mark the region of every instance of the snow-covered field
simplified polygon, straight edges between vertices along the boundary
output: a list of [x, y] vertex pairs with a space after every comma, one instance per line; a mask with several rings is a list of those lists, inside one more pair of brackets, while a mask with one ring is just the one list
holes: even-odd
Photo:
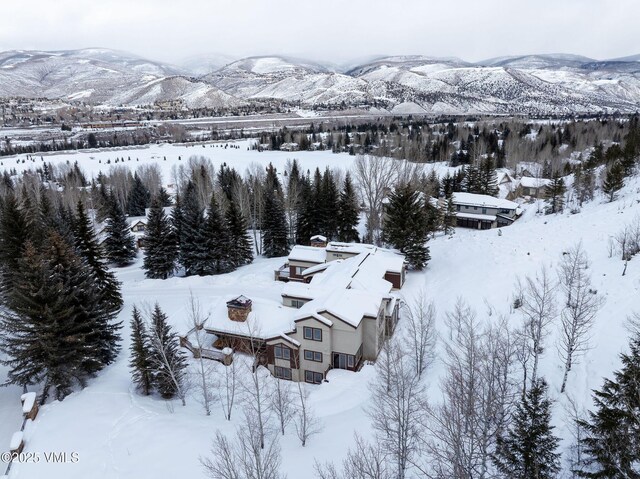
[[[186, 332], [186, 307], [190, 291], [198, 298], [205, 309], [226, 295], [257, 292], [277, 300], [283, 284], [273, 282], [273, 271], [283, 259], [261, 259], [230, 274], [199, 278], [173, 278], [165, 281], [144, 279], [139, 263], [116, 272], [123, 283], [124, 308], [120, 317], [124, 322], [122, 352], [117, 360], [85, 388], [62, 401], [45, 404], [36, 421], [25, 429], [26, 452], [78, 452], [80, 460], [74, 464], [15, 464], [10, 479], [56, 478], [205, 478], [198, 457], [207, 454], [216, 429], [231, 434], [241, 414], [237, 408], [232, 423], [226, 422], [218, 405], [209, 418], [193, 396], [184, 408], [176, 401], [168, 403], [156, 397], [142, 397], [133, 391], [128, 370], [129, 322], [132, 304], [160, 302], [177, 331]], [[533, 204], [514, 225], [497, 230], [475, 231], [458, 228], [452, 238], [441, 236], [430, 242], [432, 260], [424, 272], [410, 272], [402, 293], [408, 299], [424, 287], [438, 309], [438, 330], [444, 335], [444, 316], [460, 296], [474, 308], [480, 317], [493, 322], [503, 313], [514, 326], [521, 323], [519, 314], [510, 312], [515, 280], [518, 276], [534, 274], [543, 264], [555, 270], [565, 250], [581, 240], [592, 264], [590, 270], [594, 287], [606, 300], [593, 328], [593, 347], [571, 371], [567, 391], [581, 405], [590, 407], [590, 390], [600, 386], [603, 378], [619, 366], [618, 353], [626, 347], [628, 337], [623, 325], [627, 315], [640, 309], [640, 257], [630, 261], [625, 276], [621, 276], [623, 265], [617, 254], [609, 258], [608, 239], [640, 214], [640, 181], [634, 180], [625, 187], [619, 200], [606, 204], [597, 199], [575, 215], [537, 216]], [[376, 373], [373, 367], [367, 366], [360, 372], [330, 371], [327, 383], [311, 387], [311, 402], [324, 427], [321, 433], [311, 438], [306, 448], [301, 447], [291, 426], [282, 442], [283, 470], [290, 479], [313, 477], [313, 459], [340, 461], [350, 446], [354, 431], [366, 436], [371, 431], [365, 411], [369, 398], [369, 383]], [[248, 152], [244, 143], [240, 150], [196, 147], [160, 146], [126, 152], [81, 153], [48, 157], [50, 161], [78, 160], [81, 167], [92, 175], [105, 166], [105, 158], [128, 157], [165, 164], [163, 158], [207, 153], [216, 164], [225, 161], [241, 171], [253, 161], [282, 165], [289, 158], [299, 158], [304, 170], [326, 165], [349, 167], [354, 157], [323, 152]], [[569, 433], [563, 425], [565, 397], [558, 393], [563, 374], [555, 347], [559, 323], [552, 325], [541, 364], [555, 402], [554, 419], [559, 435], [567, 439]], [[0, 421], [8, 405], [20, 411], [18, 391], [0, 389]], [[439, 362], [427, 374], [430, 400], [439, 401], [438, 382], [443, 368]], [[7, 445], [10, 433], [1, 421], [0, 440]]]
[[[342, 168], [349, 168], [356, 157], [345, 154], [334, 154], [329, 151], [303, 151], [299, 152], [271, 151], [260, 152], [248, 149], [255, 139], [236, 142], [211, 142], [196, 145], [182, 144], [157, 144], [134, 148], [100, 149], [53, 153], [49, 154], [21, 155], [0, 158], [0, 169], [15, 169], [19, 172], [40, 167], [46, 162], [57, 165], [78, 163], [89, 179], [96, 176], [101, 171], [106, 173], [113, 166], [127, 166], [134, 170], [141, 165], [155, 163], [160, 166], [165, 184], [172, 182], [172, 170], [174, 166], [185, 165], [191, 156], [203, 156], [210, 159], [215, 166], [225, 163], [242, 174], [253, 163], [261, 164], [266, 167], [270, 161], [281, 173], [287, 160], [297, 158], [304, 166], [304, 172], [309, 169], [312, 173], [317, 166], [323, 169], [327, 166]], [[238, 146], [239, 148], [224, 147], [228, 144]]]

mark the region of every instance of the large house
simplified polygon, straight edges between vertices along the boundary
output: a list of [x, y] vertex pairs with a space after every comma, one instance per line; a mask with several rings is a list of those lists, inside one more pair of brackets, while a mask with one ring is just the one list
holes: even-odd
[[318, 246], [295, 245], [292, 249], [285, 264], [275, 271], [275, 279], [285, 281], [308, 281], [310, 278], [304, 274], [309, 268], [339, 260], [351, 258], [364, 253], [372, 254], [383, 264], [385, 269], [383, 277], [392, 284], [394, 289], [400, 289], [404, 283], [406, 269], [403, 256], [397, 254], [390, 250], [378, 247], [374, 245], [360, 243], [326, 242], [323, 236], [313, 236], [310, 243]]
[[522, 212], [518, 203], [504, 199], [496, 198], [492, 196], [458, 192], [453, 194], [453, 203], [456, 209], [456, 219], [457, 226], [478, 229], [488, 229], [510, 225], [519, 217]]
[[[360, 245], [361, 251], [348, 253], [349, 257], [317, 263], [300, 271], [301, 281], [289, 281], [282, 289], [280, 304], [270, 299], [238, 297], [223, 298], [212, 312], [210, 322], [204, 327], [217, 351], [228, 348], [251, 353], [276, 377], [289, 380], [319, 383], [324, 380], [328, 371], [334, 369], [358, 370], [367, 360], [375, 361], [386, 337], [392, 334], [399, 317], [399, 299], [394, 290], [402, 286], [402, 280], [395, 285], [386, 278], [389, 271], [399, 271], [404, 281], [404, 257], [388, 250]], [[314, 248], [327, 254], [331, 244], [325, 248]], [[314, 260], [313, 256], [304, 256], [302, 261]], [[299, 258], [298, 252], [292, 250], [295, 256], [289, 258]], [[185, 336], [183, 344], [190, 343]], [[306, 247], [298, 251], [309, 252]], [[344, 243], [340, 248], [348, 249]]]

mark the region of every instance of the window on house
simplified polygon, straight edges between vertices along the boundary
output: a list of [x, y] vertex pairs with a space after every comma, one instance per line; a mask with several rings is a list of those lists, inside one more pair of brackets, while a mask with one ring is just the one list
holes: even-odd
[[482, 214], [487, 214], [487, 208], [482, 208]]
[[290, 380], [292, 379], [292, 372], [290, 368], [286, 368], [277, 366], [275, 366], [274, 371], [274, 376], [278, 378]]
[[322, 353], [317, 351], [305, 350], [304, 352], [304, 356], [305, 360], [318, 362], [322, 362], [323, 358], [322, 357]]
[[305, 326], [303, 329], [303, 335], [304, 339], [318, 341], [322, 341], [322, 330], [318, 328], [314, 328]]
[[502, 214], [511, 214], [512, 212], [512, 210], [508, 209], [501, 209], [500, 212]]
[[280, 359], [290, 360], [291, 356], [291, 351], [288, 347], [280, 345], [276, 345], [274, 348], [274, 352], [275, 358]]
[[305, 303], [305, 301], [294, 299], [291, 301], [292, 307], [300, 309]]
[[347, 365], [349, 368], [353, 368], [355, 363], [355, 357], [352, 355], [347, 355]]
[[323, 381], [323, 377], [322, 373], [315, 372], [313, 371], [305, 370], [305, 381], [309, 383], [318, 384], [322, 382]]
[[296, 266], [295, 269], [295, 274], [299, 276], [301, 276], [303, 271], [307, 268], [306, 267]]
[[461, 211], [461, 205], [456, 205], [456, 209], [457, 211]]

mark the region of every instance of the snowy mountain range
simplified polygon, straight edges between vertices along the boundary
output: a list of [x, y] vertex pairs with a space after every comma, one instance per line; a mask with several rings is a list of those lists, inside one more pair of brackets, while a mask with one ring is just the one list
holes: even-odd
[[601, 61], [581, 56], [564, 54], [499, 57], [472, 64], [456, 58], [438, 58], [423, 56], [395, 56], [378, 58], [344, 71], [309, 61], [281, 56], [249, 57], [221, 65], [232, 58], [221, 55], [191, 57], [179, 67], [149, 60], [124, 52], [94, 48], [68, 51], [11, 51], [0, 53], [0, 96], [44, 97], [106, 105], [142, 105], [178, 99], [187, 107], [236, 107], [258, 99], [276, 99], [298, 103], [304, 107], [373, 107], [397, 113], [465, 114], [470, 113], [520, 114], [631, 112], [640, 109], [640, 55]]

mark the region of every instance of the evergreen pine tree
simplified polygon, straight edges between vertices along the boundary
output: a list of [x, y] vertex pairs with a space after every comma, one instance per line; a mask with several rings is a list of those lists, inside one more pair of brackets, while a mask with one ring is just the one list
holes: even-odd
[[320, 222], [321, 226], [320, 233], [328, 238], [328, 240], [333, 240], [337, 237], [338, 229], [338, 224], [336, 212], [338, 211], [338, 193], [334, 183], [333, 176], [329, 168], [327, 167], [322, 177], [321, 191], [318, 206], [320, 209]]
[[186, 373], [187, 362], [184, 353], [180, 350], [178, 338], [167, 322], [167, 317], [156, 302], [152, 315], [149, 334], [150, 338], [150, 356], [154, 388], [166, 399], [174, 397], [183, 384]]
[[428, 219], [426, 214], [424, 202], [420, 194], [410, 182], [399, 187], [389, 195], [389, 202], [386, 208], [386, 214], [383, 226], [383, 240], [404, 253], [410, 266], [416, 269], [423, 269], [430, 258], [428, 248], [426, 244], [428, 232]]
[[560, 440], [553, 433], [553, 428], [550, 424], [551, 416], [551, 401], [546, 397], [547, 385], [543, 379], [538, 379], [517, 405], [509, 429], [503, 434], [498, 436], [496, 450], [493, 459], [498, 470], [508, 478], [519, 479], [541, 479], [554, 478], [560, 470], [560, 455], [556, 451]]
[[265, 192], [264, 203], [264, 217], [262, 230], [263, 252], [266, 257], [271, 257], [286, 256], [289, 251], [287, 237], [287, 228], [284, 208], [281, 200], [276, 191], [267, 189]]
[[547, 214], [553, 214], [562, 212], [564, 208], [564, 199], [566, 191], [564, 180], [558, 173], [555, 173], [550, 183], [545, 187], [545, 198], [548, 202]]
[[296, 240], [298, 244], [308, 244], [311, 237], [315, 234], [315, 226], [314, 222], [315, 208], [316, 204], [314, 200], [315, 196], [311, 186], [309, 177], [301, 177], [299, 184], [300, 198], [297, 211], [296, 220]]
[[115, 314], [106, 302], [95, 300], [101, 296], [96, 289], [91, 270], [77, 257], [68, 243], [57, 233], [52, 231], [40, 250], [27, 241], [24, 255], [20, 262], [21, 274], [11, 292], [7, 305], [11, 312], [3, 315], [0, 321], [4, 336], [0, 341], [0, 348], [8, 358], [2, 362], [10, 367], [8, 382], [22, 386], [43, 383], [43, 400], [47, 397], [49, 390], [54, 387], [56, 399], [61, 399], [70, 393], [74, 384], [85, 385], [87, 377], [92, 375], [114, 360], [118, 351], [120, 323], [114, 323]]
[[457, 214], [456, 207], [453, 201], [453, 194], [449, 194], [449, 195], [445, 197], [444, 202], [441, 202], [442, 214], [442, 226], [443, 232], [447, 235], [451, 234], [455, 232], [455, 227], [457, 223], [456, 216]]
[[205, 243], [205, 253], [203, 269], [204, 274], [218, 274], [227, 272], [233, 269], [230, 259], [229, 231], [220, 211], [219, 207], [214, 194], [212, 194], [205, 221], [203, 226], [202, 233]]
[[161, 199], [158, 196], [152, 203], [149, 214], [144, 240], [144, 252], [143, 267], [147, 278], [158, 279], [166, 279], [174, 272], [177, 258], [177, 239], [170, 222], [162, 207]]
[[206, 240], [203, 234], [204, 222], [205, 222], [204, 213], [199, 203], [195, 185], [190, 181], [185, 189], [184, 196], [180, 199], [181, 203], [175, 207], [180, 209], [175, 212], [174, 219], [179, 219], [178, 229], [179, 237], [179, 260], [185, 269], [186, 276], [206, 274], [206, 267], [207, 249]]
[[13, 278], [15, 274], [19, 273], [19, 261], [22, 255], [29, 236], [26, 219], [23, 214], [14, 195], [11, 192], [5, 199], [2, 210], [0, 220], [0, 264], [2, 276], [1, 288], [4, 293], [14, 284]]
[[134, 176], [134, 180], [128, 196], [127, 213], [130, 216], [143, 216], [145, 213], [145, 209], [149, 206], [150, 198], [150, 194], [137, 173]]
[[128, 224], [125, 216], [117, 201], [113, 200], [111, 204], [111, 208], [108, 216], [106, 220], [106, 237], [104, 243], [105, 255], [108, 261], [120, 267], [128, 265], [133, 262], [136, 256], [136, 250], [135, 241]]
[[581, 440], [582, 451], [587, 458], [578, 473], [579, 477], [610, 479], [625, 478], [636, 479], [640, 478], [640, 331], [636, 331], [630, 342], [630, 353], [621, 354], [622, 368], [614, 373], [614, 379], [605, 379], [602, 389], [593, 392], [596, 411], [590, 411], [588, 419], [577, 422], [585, 432], [585, 437]]
[[340, 194], [338, 205], [337, 222], [338, 240], [344, 242], [359, 242], [359, 237], [357, 229], [359, 221], [359, 208], [357, 195], [349, 172], [346, 173], [343, 188]]
[[90, 269], [94, 277], [96, 289], [99, 291], [100, 297], [95, 301], [106, 301], [114, 313], [120, 310], [123, 303], [120, 291], [120, 285], [115, 276], [108, 268], [106, 264], [104, 254], [97, 240], [94, 229], [81, 201], [77, 203], [77, 214], [73, 224], [74, 226], [73, 231], [75, 248], [80, 257]]
[[137, 308], [134, 305], [131, 323], [131, 345], [130, 347], [131, 357], [129, 365], [130, 367], [133, 381], [139, 391], [148, 396], [152, 390], [153, 386], [151, 355], [149, 340], [144, 322]]
[[617, 197], [617, 193], [624, 185], [624, 171], [620, 162], [616, 161], [607, 171], [603, 186], [603, 191], [607, 196], [610, 202], [614, 201]]
[[250, 263], [253, 261], [253, 250], [251, 240], [248, 231], [248, 226], [247, 221], [241, 211], [238, 207], [236, 202], [232, 200], [225, 214], [225, 218], [229, 234], [229, 259], [233, 269]]

